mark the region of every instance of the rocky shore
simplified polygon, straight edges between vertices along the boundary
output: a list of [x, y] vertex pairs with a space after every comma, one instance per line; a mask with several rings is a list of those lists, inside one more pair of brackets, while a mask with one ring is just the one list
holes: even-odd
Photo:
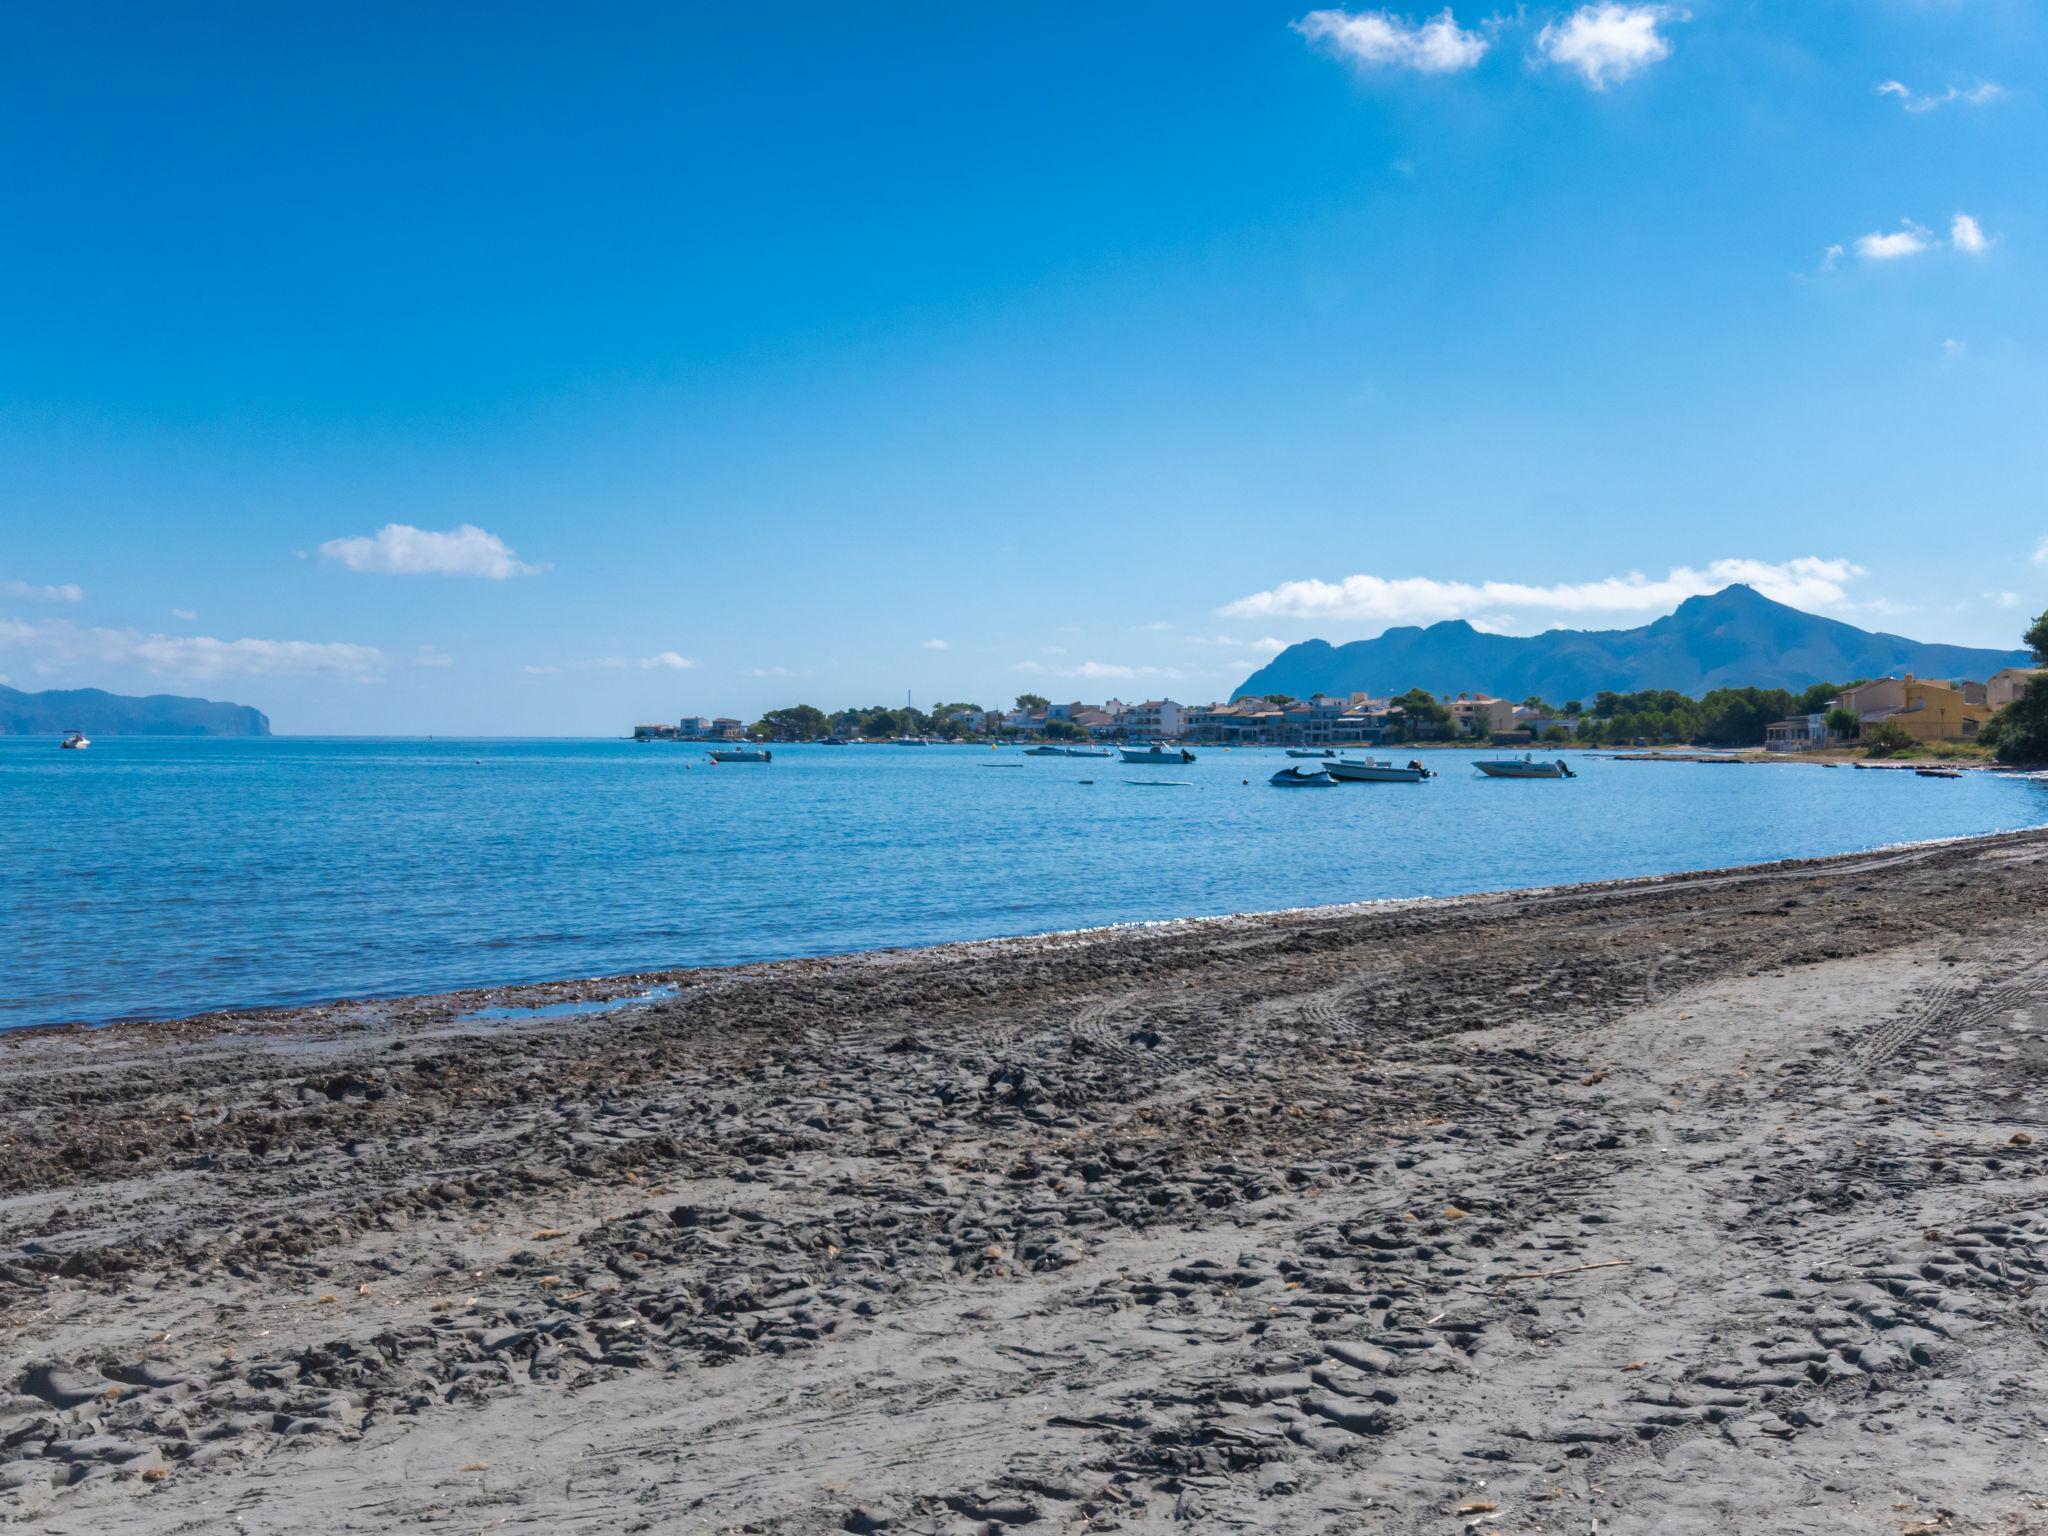
[[1326, 910], [675, 975], [659, 1000], [585, 1018], [465, 1019], [482, 1002], [544, 1002], [606, 989], [554, 988], [0, 1038], [0, 1517], [46, 1531], [998, 1532], [1010, 1530], [2031, 1532], [2048, 1526], [2048, 832], [1753, 869], [1451, 901]]

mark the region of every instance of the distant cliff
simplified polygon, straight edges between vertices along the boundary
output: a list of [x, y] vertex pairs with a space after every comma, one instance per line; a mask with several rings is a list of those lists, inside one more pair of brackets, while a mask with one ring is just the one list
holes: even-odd
[[260, 710], [244, 705], [168, 695], [126, 697], [96, 689], [56, 690], [30, 694], [0, 685], [0, 735], [55, 735], [74, 728], [92, 736], [209, 736], [260, 737], [270, 735], [270, 722]]
[[1292, 645], [1245, 681], [1232, 695], [1285, 693], [1297, 697], [1367, 691], [1384, 697], [1418, 687], [1439, 695], [1478, 690], [1515, 701], [1536, 694], [1556, 706], [1574, 698], [1590, 703], [1597, 692], [1669, 689], [1696, 696], [1718, 687], [1750, 685], [1798, 690], [1817, 682], [1841, 682], [1911, 672], [1926, 678], [1983, 680], [2003, 667], [2032, 665], [2029, 653], [1923, 643], [1895, 635], [1872, 632], [1780, 604], [1741, 584], [1682, 602], [1675, 612], [1638, 629], [1609, 631], [1554, 630], [1526, 638], [1485, 633], [1462, 621], [1390, 629], [1377, 638], [1335, 646], [1318, 639]]

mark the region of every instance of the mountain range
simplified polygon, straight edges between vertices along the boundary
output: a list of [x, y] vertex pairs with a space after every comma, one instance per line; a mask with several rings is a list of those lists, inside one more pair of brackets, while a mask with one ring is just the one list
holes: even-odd
[[1713, 594], [1687, 599], [1672, 613], [1637, 629], [1604, 631], [1556, 630], [1525, 637], [1486, 633], [1461, 620], [1389, 629], [1377, 638], [1338, 645], [1315, 639], [1290, 646], [1245, 681], [1232, 695], [1396, 694], [1418, 687], [1438, 695], [1478, 692], [1518, 700], [1535, 694], [1557, 705], [1574, 698], [1589, 702], [1601, 690], [1671, 689], [1696, 697], [1718, 687], [1778, 687], [1796, 691], [1816, 682], [1843, 682], [1909, 672], [1929, 678], [1982, 680], [2003, 667], [2032, 665], [2030, 653], [1924, 643], [1803, 612], [1738, 583]]
[[121, 696], [96, 689], [58, 690], [29, 693], [0, 685], [0, 735], [55, 735], [74, 728], [92, 736], [140, 735], [261, 737], [271, 735], [268, 716], [250, 706], [168, 695], [140, 697]]

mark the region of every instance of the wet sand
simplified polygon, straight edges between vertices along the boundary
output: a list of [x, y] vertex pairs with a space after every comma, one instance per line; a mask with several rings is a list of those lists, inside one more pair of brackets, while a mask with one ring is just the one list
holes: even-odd
[[[218, 1531], [1570, 1531], [2030, 1532], [2048, 1529], [2048, 832], [1748, 870], [1443, 902], [1318, 911], [540, 989], [0, 1038], [0, 1516], [47, 1532]], [[637, 991], [660, 981], [675, 994], [605, 1016], [463, 1022], [476, 1005]]]

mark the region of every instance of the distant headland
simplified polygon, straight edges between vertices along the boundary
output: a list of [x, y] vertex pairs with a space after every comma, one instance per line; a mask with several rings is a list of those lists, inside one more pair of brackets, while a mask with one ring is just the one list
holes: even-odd
[[93, 736], [182, 736], [267, 737], [272, 733], [266, 714], [247, 705], [171, 695], [123, 696], [96, 689], [57, 690], [29, 693], [0, 685], [0, 735], [53, 735], [76, 729]]

